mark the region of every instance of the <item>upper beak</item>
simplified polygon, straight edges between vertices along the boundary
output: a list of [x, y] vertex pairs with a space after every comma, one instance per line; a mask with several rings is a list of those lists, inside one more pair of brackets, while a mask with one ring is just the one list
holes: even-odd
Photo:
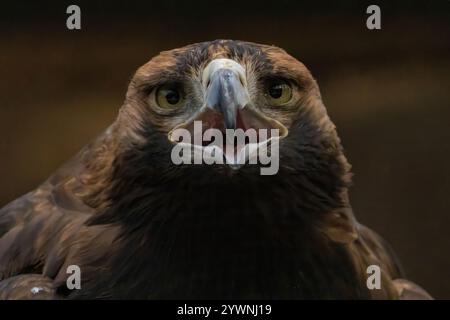
[[246, 89], [244, 86], [244, 75], [239, 72], [240, 70], [231, 66], [227, 67], [222, 67], [214, 70], [207, 81], [206, 96], [206, 107], [222, 114], [225, 126], [225, 129], [236, 129], [237, 125], [237, 118], [239, 109], [243, 109], [249, 102], [248, 94]]

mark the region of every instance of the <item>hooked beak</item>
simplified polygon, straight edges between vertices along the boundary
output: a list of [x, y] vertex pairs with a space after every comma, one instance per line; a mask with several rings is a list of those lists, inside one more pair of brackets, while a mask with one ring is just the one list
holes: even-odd
[[222, 114], [226, 129], [236, 129], [237, 123], [238, 110], [244, 108], [249, 102], [248, 92], [244, 86], [245, 80], [245, 74], [241, 65], [229, 59], [218, 59], [211, 62], [205, 70], [203, 82], [204, 80], [206, 87], [206, 107]]
[[[230, 130], [241, 129], [245, 131], [251, 128], [256, 130], [265, 129], [271, 132], [271, 129], [278, 129], [280, 138], [287, 136], [288, 130], [283, 124], [273, 118], [269, 118], [253, 107], [249, 95], [247, 88], [247, 81], [244, 68], [234, 60], [221, 58], [211, 61], [203, 71], [202, 82], [204, 90], [204, 98], [205, 104], [194, 117], [174, 128], [168, 135], [170, 141], [178, 143], [174, 133], [176, 129], [186, 129], [195, 135], [195, 123], [201, 121], [202, 133], [209, 129], [218, 129], [224, 133]], [[260, 143], [268, 143], [271, 138], [269, 134], [264, 141], [257, 141]], [[207, 145], [193, 146], [199, 148], [207, 147]], [[237, 149], [234, 153], [238, 153], [241, 149]], [[222, 149], [224, 155], [228, 158], [225, 153]]]

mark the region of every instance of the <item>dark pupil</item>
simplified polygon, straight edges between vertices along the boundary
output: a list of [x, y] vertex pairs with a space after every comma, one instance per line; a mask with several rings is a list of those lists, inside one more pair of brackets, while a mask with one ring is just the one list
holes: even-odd
[[178, 92], [174, 90], [169, 90], [171, 91], [168, 91], [165, 97], [168, 103], [172, 105], [174, 105], [178, 103], [180, 99], [179, 94]]
[[283, 89], [282, 85], [277, 85], [270, 87], [269, 92], [269, 93], [272, 98], [279, 99], [282, 95]]

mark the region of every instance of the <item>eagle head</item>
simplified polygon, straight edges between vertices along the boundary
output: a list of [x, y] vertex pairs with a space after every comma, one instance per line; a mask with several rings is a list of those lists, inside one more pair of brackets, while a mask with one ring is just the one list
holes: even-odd
[[[347, 178], [348, 165], [343, 155], [338, 137], [323, 105], [317, 84], [306, 67], [283, 50], [278, 47], [238, 41], [219, 40], [190, 45], [182, 48], [163, 52], [138, 69], [130, 83], [124, 104], [114, 127], [121, 139], [120, 143], [130, 152], [139, 150], [140, 160], [146, 161], [140, 165], [162, 174], [182, 175], [188, 172], [198, 171], [229, 176], [252, 174], [277, 174], [279, 170], [295, 172], [320, 170], [330, 165], [329, 160], [337, 161], [332, 166]], [[264, 150], [271, 158], [262, 163], [258, 157]], [[233, 133], [245, 133], [240, 141]], [[127, 161], [138, 160], [127, 153]], [[269, 167], [274, 170], [265, 170], [259, 167]]]

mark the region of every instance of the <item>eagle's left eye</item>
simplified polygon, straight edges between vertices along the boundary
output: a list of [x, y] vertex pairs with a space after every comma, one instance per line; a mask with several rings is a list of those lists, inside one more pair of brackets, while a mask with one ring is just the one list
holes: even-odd
[[286, 82], [282, 81], [275, 81], [277, 82], [270, 83], [267, 87], [266, 95], [268, 98], [271, 104], [276, 105], [281, 105], [286, 103], [290, 101], [292, 97], [292, 89], [290, 85]]
[[164, 86], [159, 87], [156, 92], [156, 101], [159, 106], [163, 108], [171, 108], [178, 107], [182, 102], [183, 98], [181, 93], [180, 90], [175, 87], [171, 86], [164, 85]]

